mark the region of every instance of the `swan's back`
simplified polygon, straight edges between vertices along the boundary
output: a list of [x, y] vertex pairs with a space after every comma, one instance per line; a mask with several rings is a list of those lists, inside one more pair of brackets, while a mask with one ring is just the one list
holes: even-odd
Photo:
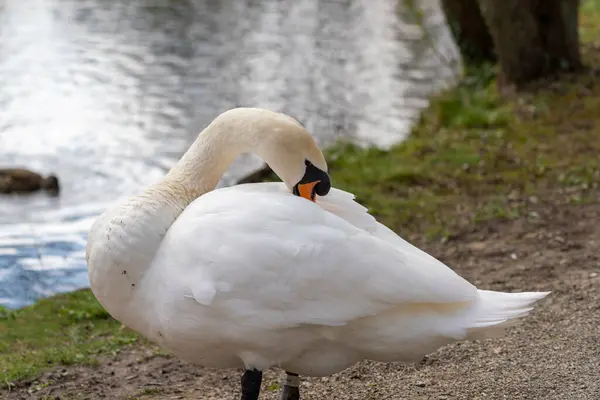
[[[290, 194], [282, 183], [240, 185], [211, 192], [192, 202], [172, 225], [165, 236], [144, 282], [156, 297], [152, 310], [156, 325], [152, 329], [161, 331], [162, 337], [156, 339], [181, 357], [208, 366], [239, 366], [232, 360], [241, 360], [260, 369], [281, 365], [302, 375], [321, 375], [334, 373], [362, 359], [411, 362], [447, 343], [465, 338], [486, 323], [485, 310], [496, 316], [495, 323], [500, 324], [531, 303], [531, 298], [522, 298], [517, 307], [505, 308], [500, 297], [481, 307], [479, 290], [439, 261], [400, 238], [373, 218], [345, 192], [333, 189], [330, 194], [314, 203]], [[153, 301], [145, 297], [144, 305]]]

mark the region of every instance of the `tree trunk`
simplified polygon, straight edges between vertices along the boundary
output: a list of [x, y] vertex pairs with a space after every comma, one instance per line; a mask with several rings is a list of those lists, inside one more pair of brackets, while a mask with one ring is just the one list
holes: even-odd
[[468, 64], [480, 64], [486, 62], [496, 62], [496, 57], [494, 50], [493, 41], [481, 12], [477, 0], [442, 0], [442, 5], [445, 15], [454, 37], [459, 47], [464, 60]]
[[519, 87], [531, 81], [552, 75], [562, 70], [574, 70], [581, 67], [578, 30], [578, 14], [579, 0], [479, 0], [482, 13], [488, 25], [495, 44], [495, 50], [500, 62], [503, 83]]
[[581, 67], [580, 54], [579, 49], [578, 16], [579, 0], [540, 0], [538, 7], [538, 19], [540, 23], [541, 40], [549, 55], [550, 68], [555, 69], [576, 69]]

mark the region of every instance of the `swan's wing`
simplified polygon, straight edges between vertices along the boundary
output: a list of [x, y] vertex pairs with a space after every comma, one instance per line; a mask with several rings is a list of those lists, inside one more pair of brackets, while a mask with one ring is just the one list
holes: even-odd
[[325, 209], [337, 215], [358, 228], [367, 232], [395, 246], [397, 250], [409, 253], [413, 262], [418, 263], [424, 268], [438, 268], [442, 266], [446, 267], [441, 262], [425, 252], [406, 241], [386, 226], [376, 221], [374, 217], [369, 214], [367, 208], [355, 202], [355, 196], [351, 193], [336, 189], [332, 189], [329, 195], [319, 199], [319, 204]]
[[[476, 289], [443, 264], [408, 244], [399, 246], [391, 240], [380, 237], [378, 223], [371, 225], [372, 233], [331, 212], [324, 212], [320, 206], [280, 190], [263, 190], [267, 185], [241, 185], [231, 188], [211, 192], [192, 203], [169, 229], [157, 253], [153, 267], [180, 278], [181, 293], [171, 294], [193, 298], [200, 307], [208, 307], [220, 318], [228, 318], [261, 329], [275, 329], [310, 324], [337, 326], [402, 305], [413, 303], [450, 303], [471, 301], [476, 295]], [[350, 212], [334, 199], [330, 203]]]

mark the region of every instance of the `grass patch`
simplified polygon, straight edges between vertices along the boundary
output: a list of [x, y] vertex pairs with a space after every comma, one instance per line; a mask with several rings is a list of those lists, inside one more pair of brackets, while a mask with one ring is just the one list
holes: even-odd
[[83, 363], [94, 365], [99, 354], [118, 353], [120, 349], [137, 341], [139, 336], [127, 330], [120, 331], [121, 324], [111, 318], [96, 300], [90, 290], [80, 290], [74, 292], [41, 300], [29, 307], [14, 311], [0, 310], [0, 375], [2, 379], [0, 386], [9, 386], [14, 380], [34, 377], [40, 370], [57, 365], [67, 365]]
[[600, 124], [600, 83], [592, 71], [565, 77], [563, 81], [542, 88], [531, 94], [514, 95], [508, 100], [499, 96], [487, 68], [470, 72], [470, 77], [459, 87], [440, 95], [423, 114], [410, 139], [388, 152], [357, 149], [351, 146], [340, 146], [330, 154], [333, 181], [336, 186], [353, 192], [385, 223], [399, 232], [414, 233], [428, 232], [433, 236], [454, 230], [462, 224], [494, 218], [510, 218], [522, 215], [533, 202], [529, 200], [535, 195], [543, 201], [549, 191], [581, 197], [588, 191], [596, 187], [600, 177], [598, 154], [600, 147], [597, 137]]
[[[535, 219], [535, 205], [551, 197], [562, 196], [566, 202], [577, 204], [591, 200], [600, 177], [598, 133], [600, 129], [600, 74], [589, 71], [575, 75], [566, 75], [560, 82], [541, 84], [531, 93], [502, 98], [495, 89], [493, 65], [467, 71], [464, 83], [434, 99], [407, 140], [389, 151], [362, 149], [342, 142], [327, 151], [333, 183], [337, 187], [350, 191], [384, 223], [404, 236], [425, 235], [431, 238], [445, 237], [469, 225], [492, 219], [506, 219], [524, 215]], [[15, 312], [0, 308], [0, 385], [8, 386], [14, 381], [33, 377], [45, 368], [80, 363], [95, 364], [98, 355], [116, 353], [124, 346], [146, 342], [130, 331], [124, 329], [105, 312], [88, 289], [39, 301], [34, 305]], [[581, 28], [584, 57], [588, 65], [600, 66], [600, 46], [596, 43], [600, 25], [600, 0], [587, 1], [582, 8]], [[270, 173], [261, 173], [248, 180], [278, 180]]]
[[580, 10], [580, 22], [579, 20], [581, 38], [584, 43], [590, 43], [599, 42], [598, 32], [600, 31], [600, 0], [587, 0], [582, 3]]

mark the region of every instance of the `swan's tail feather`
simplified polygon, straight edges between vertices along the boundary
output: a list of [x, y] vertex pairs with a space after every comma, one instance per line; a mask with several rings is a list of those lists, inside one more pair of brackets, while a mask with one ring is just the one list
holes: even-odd
[[505, 328], [518, 324], [520, 318], [526, 316], [533, 308], [533, 304], [546, 296], [551, 292], [535, 292], [507, 293], [483, 290], [479, 290], [479, 299], [474, 311], [475, 319], [471, 325], [468, 334], [468, 339], [480, 339], [503, 336]]

